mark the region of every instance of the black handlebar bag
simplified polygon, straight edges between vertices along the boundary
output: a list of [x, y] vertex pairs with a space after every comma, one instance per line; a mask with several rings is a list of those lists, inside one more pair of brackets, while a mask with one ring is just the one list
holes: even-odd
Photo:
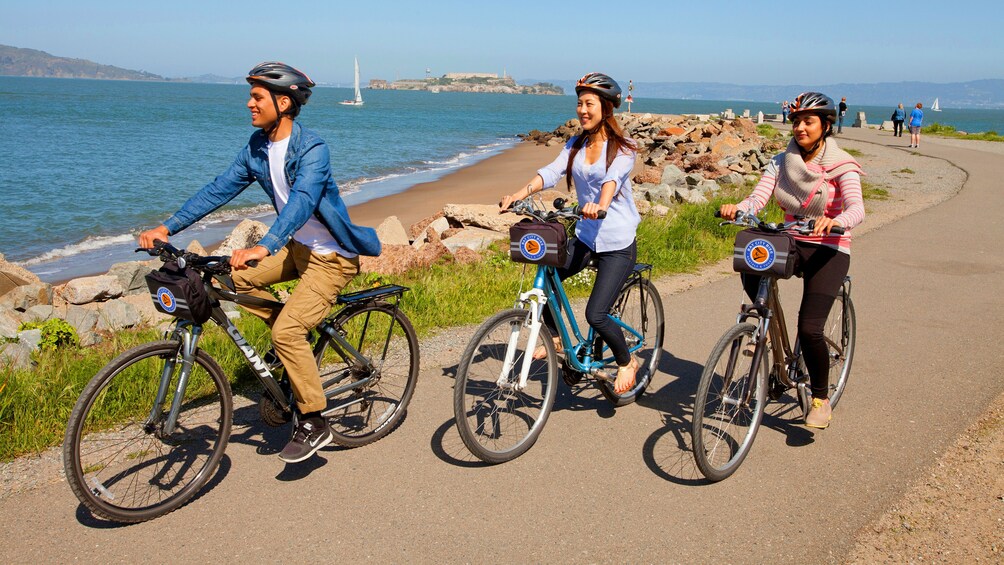
[[738, 233], [735, 241], [733, 259], [733, 269], [737, 272], [763, 276], [770, 276], [780, 279], [787, 279], [793, 276], [796, 270], [797, 256], [795, 239], [790, 234], [753, 229], [747, 229]]
[[210, 317], [212, 309], [211, 300], [199, 275], [196, 271], [179, 267], [175, 261], [171, 261], [164, 264], [159, 270], [150, 272], [145, 277], [156, 309], [160, 312], [201, 324], [207, 321]]
[[568, 237], [565, 225], [558, 222], [542, 222], [525, 219], [510, 227], [510, 255], [511, 261], [556, 267], [564, 267], [568, 258]]

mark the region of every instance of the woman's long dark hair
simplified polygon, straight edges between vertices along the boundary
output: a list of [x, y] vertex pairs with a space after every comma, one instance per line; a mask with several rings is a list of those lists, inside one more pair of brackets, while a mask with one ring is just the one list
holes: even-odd
[[[600, 96], [601, 108], [604, 117], [597, 129], [602, 128], [607, 138], [606, 166], [607, 170], [620, 152], [637, 151], [637, 144], [632, 140], [626, 137], [622, 129], [614, 116], [613, 103]], [[566, 183], [570, 193], [572, 189], [572, 167], [574, 159], [587, 140], [590, 132], [584, 130], [577, 137], [570, 149], [566, 172]]]

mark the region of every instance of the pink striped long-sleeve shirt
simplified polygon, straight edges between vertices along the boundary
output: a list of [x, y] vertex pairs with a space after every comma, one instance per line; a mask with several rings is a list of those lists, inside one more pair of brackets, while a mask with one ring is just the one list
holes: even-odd
[[[843, 174], [830, 182], [831, 186], [824, 214], [840, 223], [845, 229], [845, 233], [841, 235], [810, 236], [794, 235], [797, 240], [833, 247], [844, 253], [850, 253], [851, 229], [861, 223], [865, 216], [860, 176], [857, 172], [850, 171]], [[773, 157], [766, 167], [761, 178], [751, 195], [736, 206], [744, 212], [757, 214], [767, 205], [776, 186], [784, 153]], [[791, 221], [795, 218], [785, 209], [785, 221]]]

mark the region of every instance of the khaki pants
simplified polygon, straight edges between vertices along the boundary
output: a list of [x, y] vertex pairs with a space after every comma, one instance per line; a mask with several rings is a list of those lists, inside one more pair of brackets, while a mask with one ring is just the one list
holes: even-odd
[[292, 386], [297, 405], [301, 413], [324, 410], [327, 406], [311, 345], [307, 340], [308, 333], [327, 316], [339, 293], [359, 271], [359, 258], [348, 259], [337, 254], [319, 255], [294, 239], [277, 253], [262, 260], [257, 267], [241, 271], [234, 271], [232, 277], [238, 293], [269, 299], [275, 299], [265, 288], [270, 285], [299, 278], [300, 281], [280, 312], [276, 315], [272, 310], [243, 305], [248, 311], [265, 320], [272, 330], [272, 341], [277, 355], [283, 364]]

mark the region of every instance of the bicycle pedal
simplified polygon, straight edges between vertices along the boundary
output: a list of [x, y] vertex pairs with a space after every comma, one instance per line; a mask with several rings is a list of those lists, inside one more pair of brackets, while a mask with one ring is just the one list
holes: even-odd
[[596, 379], [610, 383], [614, 383], [616, 379], [616, 375], [612, 375], [605, 371], [599, 369], [591, 371], [591, 376]]

